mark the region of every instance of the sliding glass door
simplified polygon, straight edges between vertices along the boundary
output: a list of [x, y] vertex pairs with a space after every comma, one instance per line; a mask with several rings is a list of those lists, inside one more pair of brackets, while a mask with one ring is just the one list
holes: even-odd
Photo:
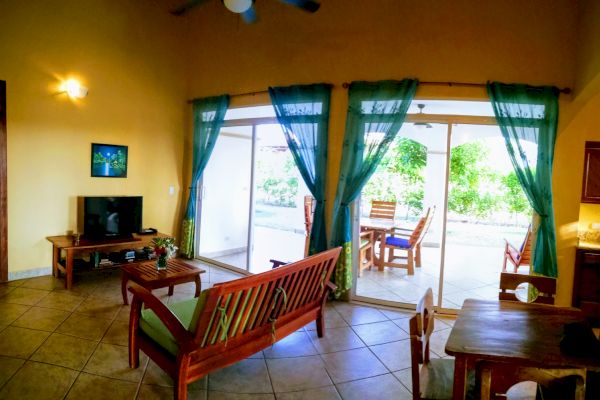
[[214, 150], [203, 175], [197, 218], [198, 233], [197, 256], [201, 259], [253, 273], [259, 273], [272, 268], [272, 260], [290, 262], [303, 258], [306, 234], [304, 210], [304, 197], [310, 194], [295, 164], [280, 126], [275, 120], [273, 108], [269, 106], [229, 110], [226, 116], [226, 124], [221, 130]]

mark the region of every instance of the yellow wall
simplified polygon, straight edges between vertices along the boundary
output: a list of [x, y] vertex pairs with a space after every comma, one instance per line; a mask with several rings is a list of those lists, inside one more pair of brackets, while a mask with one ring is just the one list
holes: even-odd
[[[60, 235], [77, 228], [76, 213], [76, 195], [144, 195], [143, 225], [155, 227], [164, 232], [175, 232], [181, 194], [185, 101], [185, 83], [179, 22], [155, 2], [99, 0], [81, 2], [49, 1], [16, 1], [2, 3], [0, 23], [0, 79], [7, 80], [9, 273], [16, 277], [24, 271], [51, 266], [51, 246], [44, 238], [49, 235]], [[123, 179], [90, 177], [91, 142], [129, 145], [128, 177]], [[76, 101], [55, 93], [60, 79], [76, 75], [89, 89], [89, 97]], [[171, 197], [167, 189], [173, 185], [176, 193]]]

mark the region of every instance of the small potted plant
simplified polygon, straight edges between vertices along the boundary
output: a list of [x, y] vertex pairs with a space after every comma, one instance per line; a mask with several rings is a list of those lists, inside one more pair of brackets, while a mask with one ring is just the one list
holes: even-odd
[[178, 248], [175, 245], [175, 239], [171, 237], [158, 237], [153, 239], [154, 250], [157, 257], [157, 261], [156, 265], [158, 270], [163, 270], [167, 268], [167, 259], [174, 257]]

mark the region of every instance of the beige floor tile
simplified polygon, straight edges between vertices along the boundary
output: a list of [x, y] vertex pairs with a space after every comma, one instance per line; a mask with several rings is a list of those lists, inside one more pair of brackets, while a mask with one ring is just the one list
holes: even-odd
[[16, 327], [8, 327], [0, 333], [0, 355], [21, 358], [28, 358], [46, 339], [51, 334], [48, 332]]
[[86, 339], [99, 341], [107, 330], [112, 321], [81, 314], [74, 313], [64, 321], [56, 330], [56, 332], [70, 335]]
[[433, 332], [430, 338], [430, 350], [436, 354], [440, 357], [446, 356], [445, 350], [445, 346], [449, 336], [451, 332], [451, 329], [447, 329]]
[[273, 387], [276, 392], [286, 392], [312, 389], [331, 385], [332, 382], [325, 368], [325, 364], [319, 356], [277, 359], [266, 359]]
[[298, 331], [289, 335], [283, 339], [278, 341], [270, 347], [264, 350], [263, 353], [265, 358], [276, 358], [293, 357], [313, 355], [318, 354], [309, 337], [305, 331]]
[[[172, 378], [157, 365], [154, 361], [150, 360], [147, 367], [142, 381], [144, 384], [153, 385], [172, 387], [173, 386], [173, 382]], [[202, 381], [206, 381], [206, 378], [202, 378]]]
[[111, 320], [117, 315], [122, 305], [122, 299], [117, 303], [109, 299], [101, 297], [87, 297], [74, 311], [75, 313], [93, 316], [99, 318]]
[[411, 368], [407, 368], [393, 373], [400, 382], [406, 387], [408, 391], [412, 393], [412, 370]]
[[211, 400], [275, 400], [275, 396], [272, 394], [241, 394], [224, 392], [214, 391], [208, 391], [208, 399]]
[[406, 332], [391, 321], [384, 321], [369, 324], [352, 326], [352, 328], [367, 346], [407, 339], [410, 337]]
[[5, 326], [10, 324], [26, 312], [31, 306], [16, 304], [4, 303], [0, 303], [0, 326]]
[[137, 382], [141, 380], [147, 360], [147, 356], [140, 352], [140, 367], [133, 369], [129, 367], [128, 358], [128, 348], [126, 347], [108, 344], [104, 343], [100, 343], [89, 360], [84, 369], [85, 372], [110, 378], [125, 380], [133, 382]]
[[127, 400], [134, 399], [137, 389], [137, 383], [113, 379], [82, 373], [78, 377], [67, 395], [66, 400], [78, 400], [82, 399], [89, 400], [103, 400], [107, 399], [114, 400]]
[[82, 370], [97, 345], [97, 342], [57, 333], [53, 333], [38, 349], [31, 357], [32, 360], [66, 367], [77, 370]]
[[388, 373], [387, 369], [371, 351], [367, 348], [362, 348], [321, 355], [325, 366], [332, 380], [335, 384], [343, 382], [365, 378]]
[[69, 312], [53, 309], [49, 309], [33, 306], [20, 317], [12, 324], [14, 326], [53, 332], [70, 314]]
[[[330, 328], [344, 327], [348, 327], [349, 325], [335, 309], [327, 309], [325, 313], [325, 324], [326, 330]], [[316, 322], [311, 322], [305, 326], [306, 330], [316, 330]]]
[[391, 374], [387, 374], [360, 380], [344, 383], [336, 385], [339, 392], [344, 400], [361, 400], [375, 398], [378, 400], [411, 400], [413, 395]]
[[0, 389], [14, 374], [25, 362], [25, 360], [8, 357], [0, 356]]
[[30, 305], [34, 305], [51, 292], [45, 290], [33, 289], [21, 287], [18, 287], [13, 290], [0, 297], [0, 302], [10, 303], [15, 304]]
[[[167, 387], [142, 384], [139, 391], [138, 395], [137, 400], [163, 400], [173, 398], [174, 394], [172, 387]], [[192, 399], [188, 390], [188, 399]]]
[[116, 320], [115, 319], [101, 341], [105, 343], [115, 344], [123, 346], [128, 346], [128, 331], [129, 325], [128, 321]]
[[65, 291], [53, 291], [37, 303], [36, 306], [57, 309], [71, 312], [75, 310], [85, 299], [85, 297], [72, 294]]
[[277, 400], [341, 400], [341, 398], [334, 386], [328, 386], [320, 388], [294, 392], [280, 393], [277, 394]]
[[28, 361], [6, 384], [0, 392], [0, 398], [7, 400], [55, 400], [63, 399], [65, 395], [77, 376], [78, 372], [65, 368], [36, 362]]
[[0, 283], [0, 298], [12, 291], [16, 288], [16, 286], [12, 286], [2, 283]]
[[28, 279], [20, 286], [26, 288], [38, 289], [47, 290], [52, 290], [61, 286], [62, 282], [56, 279], [51, 275], [41, 276]]
[[411, 366], [410, 340], [405, 340], [378, 345], [371, 346], [370, 349], [385, 365], [390, 371], [395, 371], [407, 368]]
[[309, 331], [308, 333], [313, 344], [319, 353], [329, 353], [337, 351], [347, 350], [357, 348], [365, 347], [365, 345], [355, 332], [349, 327], [344, 327], [342, 328], [335, 328], [327, 329], [325, 335], [321, 338], [318, 337], [316, 331]]
[[234, 393], [272, 393], [272, 388], [269, 377], [265, 360], [259, 359], [246, 359], [232, 365], [209, 374], [208, 383], [210, 390]]
[[335, 307], [342, 317], [348, 324], [353, 325], [363, 324], [389, 320], [381, 311], [371, 307], [357, 306], [346, 303], [336, 303]]

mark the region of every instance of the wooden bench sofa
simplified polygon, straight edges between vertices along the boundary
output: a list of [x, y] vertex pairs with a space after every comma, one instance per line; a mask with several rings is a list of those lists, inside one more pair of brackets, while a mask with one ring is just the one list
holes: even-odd
[[174, 379], [174, 398], [187, 399], [187, 385], [214, 370], [227, 366], [250, 356], [292, 333], [315, 319], [318, 334], [321, 338], [325, 331], [324, 319], [325, 305], [329, 292], [336, 289], [330, 279], [338, 258], [341, 248], [335, 248], [267, 272], [215, 285], [201, 293], [200, 297], [167, 306], [139, 285], [133, 284], [128, 290], [133, 293], [129, 329], [129, 363], [132, 368], [139, 367], [139, 349], [143, 351]]

